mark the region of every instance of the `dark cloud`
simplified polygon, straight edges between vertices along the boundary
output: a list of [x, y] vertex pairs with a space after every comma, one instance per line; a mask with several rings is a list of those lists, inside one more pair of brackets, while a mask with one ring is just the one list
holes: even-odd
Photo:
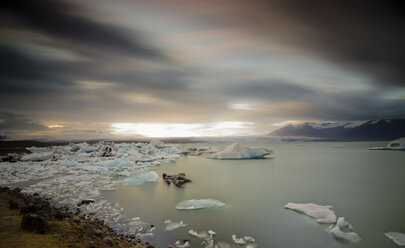
[[[370, 78], [376, 83], [391, 85], [405, 85], [405, 50], [403, 46], [405, 42], [405, 31], [404, 3], [399, 1], [356, 0], [358, 1], [340, 0], [325, 1], [321, 0], [300, 1], [292, 0], [254, 0], [248, 1], [228, 0], [195, 2], [175, 1], [181, 3], [195, 21], [208, 23], [218, 28], [226, 28], [247, 36], [251, 39], [256, 39], [263, 41], [276, 48], [290, 50], [290, 52], [324, 59], [350, 71], [358, 72]], [[223, 11], [212, 11], [213, 8], [219, 9]]]
[[269, 101], [297, 101], [308, 100], [316, 96], [318, 92], [307, 86], [304, 86], [283, 80], [275, 79], [269, 79], [267, 80], [262, 80], [250, 81], [237, 84], [234, 84], [230, 87], [224, 89], [224, 93], [230, 95], [241, 97], [248, 99], [263, 99]]
[[94, 21], [86, 17], [80, 16], [81, 9], [69, 3], [59, 0], [6, 0], [2, 5], [1, 12], [3, 17], [0, 23], [4, 26], [19, 29], [27, 29], [36, 31], [57, 39], [69, 42], [70, 46], [82, 46], [92, 50], [97, 49], [101, 53], [108, 51], [117, 53], [121, 53], [133, 56], [138, 56], [150, 58], [162, 58], [163, 56], [158, 50], [148, 47], [137, 34], [119, 27]]
[[43, 131], [48, 129], [49, 128], [37, 122], [24, 117], [14, 113], [8, 112], [0, 112], [0, 130], [3, 131], [8, 131], [12, 130], [13, 131], [17, 130], [26, 131]]

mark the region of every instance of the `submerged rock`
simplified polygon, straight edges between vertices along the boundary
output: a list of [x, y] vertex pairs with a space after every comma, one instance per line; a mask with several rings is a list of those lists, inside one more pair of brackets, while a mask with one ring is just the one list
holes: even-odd
[[174, 175], [168, 175], [165, 173], [162, 174], [163, 180], [164, 180], [166, 184], [171, 185], [169, 184], [174, 183], [177, 187], [181, 187], [183, 184], [188, 183], [193, 181], [189, 179], [188, 179], [185, 174], [186, 173], [181, 173]]
[[332, 206], [325, 206], [319, 205], [312, 203], [299, 204], [297, 203], [289, 203], [284, 206], [285, 208], [301, 212], [316, 219], [317, 223], [335, 223], [337, 218], [334, 212], [334, 211], [331, 210]]
[[216, 159], [220, 159], [224, 160], [229, 159], [229, 160], [236, 159], [264, 159], [269, 157], [267, 156], [273, 153], [273, 152], [274, 151], [262, 148], [254, 148], [244, 147], [237, 143], [235, 143], [231, 145], [223, 148], [210, 156], [207, 158]]

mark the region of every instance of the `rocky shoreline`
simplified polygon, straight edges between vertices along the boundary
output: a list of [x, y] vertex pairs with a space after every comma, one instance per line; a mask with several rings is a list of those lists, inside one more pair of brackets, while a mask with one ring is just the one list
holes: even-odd
[[87, 248], [110, 247], [120, 247], [153, 248], [154, 246], [148, 243], [144, 243], [133, 235], [125, 235], [119, 234], [101, 220], [93, 219], [89, 219], [87, 215], [81, 216], [78, 208], [76, 212], [69, 211], [65, 208], [56, 208], [50, 205], [50, 199], [42, 197], [36, 193], [31, 195], [22, 193], [20, 188], [0, 187], [0, 247], [68, 247], [72, 248], [79, 247]]

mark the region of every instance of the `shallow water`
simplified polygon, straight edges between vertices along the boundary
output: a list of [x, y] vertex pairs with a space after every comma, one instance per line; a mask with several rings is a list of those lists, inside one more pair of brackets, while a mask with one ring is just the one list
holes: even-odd
[[[235, 234], [239, 237], [245, 235], [254, 236], [259, 247], [398, 247], [384, 236], [384, 232], [391, 231], [405, 232], [405, 152], [395, 151], [371, 151], [366, 148], [377, 146], [385, 146], [385, 142], [351, 142], [341, 143], [344, 147], [335, 146], [339, 143], [285, 143], [263, 144], [243, 144], [248, 146], [269, 148], [275, 150], [274, 159], [256, 160], [213, 160], [202, 157], [190, 156], [180, 159], [174, 164], [166, 164], [155, 168], [160, 177], [162, 173], [173, 174], [184, 172], [193, 182], [185, 185], [182, 189], [167, 185], [162, 181], [135, 186], [120, 185], [115, 191], [104, 192], [103, 197], [119, 203], [124, 209], [124, 213], [130, 217], [138, 217], [158, 227], [154, 237], [147, 239], [159, 247], [166, 247], [179, 239], [190, 239], [193, 247], [199, 247], [202, 241], [187, 234], [188, 229], [200, 231], [212, 229], [217, 233], [216, 240], [225, 241], [233, 245], [231, 235]], [[353, 243], [346, 243], [335, 239], [327, 230], [329, 225], [319, 224], [309, 217], [283, 208], [288, 202], [303, 203], [311, 202], [323, 205], [333, 205], [333, 209], [338, 217], [342, 216], [354, 226], [354, 231], [358, 233], [363, 240]], [[181, 201], [198, 198], [213, 198], [228, 204], [223, 208], [194, 210], [190, 211], [176, 210], [176, 204]], [[168, 219], [175, 221], [183, 220], [188, 226], [168, 232], [163, 231], [163, 222]], [[208, 144], [192, 144], [191, 147], [206, 146]], [[225, 144], [214, 144], [220, 146]]]

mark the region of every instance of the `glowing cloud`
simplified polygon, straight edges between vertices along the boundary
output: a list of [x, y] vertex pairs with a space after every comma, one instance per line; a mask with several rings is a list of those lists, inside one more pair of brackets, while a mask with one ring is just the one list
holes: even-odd
[[112, 130], [112, 134], [130, 135], [135, 134], [143, 135], [149, 137], [179, 137], [224, 136], [252, 134], [252, 128], [253, 122], [238, 122], [231, 121], [227, 122], [219, 122], [204, 124], [167, 123], [115, 123], [111, 124]]
[[48, 128], [61, 128], [66, 127], [64, 125], [56, 124], [51, 124], [53, 125], [48, 125]]
[[298, 121], [291, 120], [287, 121], [284, 121], [284, 122], [272, 124], [274, 126], [283, 126], [291, 124], [297, 124], [300, 122]]
[[248, 104], [234, 103], [232, 104], [230, 104], [230, 108], [234, 109], [245, 110], [249, 110], [253, 109], [250, 107], [252, 106]]

